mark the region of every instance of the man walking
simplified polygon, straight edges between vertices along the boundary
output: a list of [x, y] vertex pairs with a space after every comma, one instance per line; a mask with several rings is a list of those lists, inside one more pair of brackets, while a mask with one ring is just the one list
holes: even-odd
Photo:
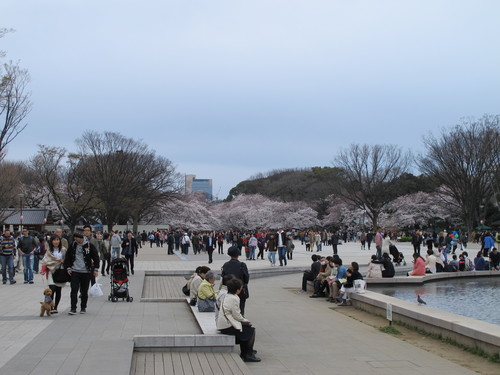
[[138, 254], [138, 247], [136, 239], [132, 236], [132, 232], [131, 231], [127, 231], [126, 236], [122, 243], [122, 254], [127, 260], [131, 274], [134, 275], [134, 255], [137, 256]]
[[30, 236], [27, 228], [23, 228], [22, 235], [18, 241], [18, 248], [22, 256], [24, 267], [24, 284], [33, 284], [33, 272], [34, 256], [34, 252], [37, 247], [35, 240], [32, 236]]
[[191, 243], [188, 233], [184, 233], [184, 234], [181, 240], [182, 249], [182, 253], [186, 255], [188, 254], [189, 248]]
[[331, 241], [333, 250], [333, 254], [336, 255], [338, 254], [338, 250], [339, 236], [337, 231], [335, 231], [332, 236]]
[[7, 281], [7, 270], [10, 284], [15, 284], [16, 282], [14, 279], [14, 259], [16, 256], [15, 240], [11, 233], [9, 229], [5, 229], [3, 236], [0, 237], [0, 263], [2, 266], [2, 280], [5, 285]]
[[203, 238], [203, 241], [205, 245], [205, 249], [208, 253], [208, 263], [211, 264], [213, 260], [212, 257], [213, 252], [215, 249], [215, 239], [213, 236], [213, 232], [210, 232], [208, 236], [205, 235]]
[[89, 242], [84, 242], [84, 234], [80, 231], [76, 231], [73, 235], [74, 242], [68, 248], [64, 262], [64, 266], [71, 278], [70, 282], [71, 288], [71, 306], [70, 315], [75, 315], [77, 311], [78, 294], [80, 291], [81, 301], [81, 308], [80, 313], [85, 315], [88, 301], [88, 291], [92, 275], [97, 277], [99, 268], [99, 255], [95, 247]]
[[383, 241], [382, 230], [383, 229], [379, 228], [376, 233], [375, 238], [376, 251], [377, 259], [380, 260], [382, 259], [382, 249]]
[[286, 234], [282, 228], [279, 228], [277, 234], [276, 239], [276, 243], [279, 257], [280, 265], [280, 266], [287, 265], [286, 252], [286, 243], [287, 237], [286, 239]]

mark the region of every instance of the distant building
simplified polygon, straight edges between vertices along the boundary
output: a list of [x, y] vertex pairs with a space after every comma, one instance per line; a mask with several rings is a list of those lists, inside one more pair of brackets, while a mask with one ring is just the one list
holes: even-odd
[[212, 183], [212, 179], [196, 179], [196, 175], [185, 175], [185, 193], [188, 194], [196, 191], [200, 191], [204, 192], [209, 200], [213, 199]]

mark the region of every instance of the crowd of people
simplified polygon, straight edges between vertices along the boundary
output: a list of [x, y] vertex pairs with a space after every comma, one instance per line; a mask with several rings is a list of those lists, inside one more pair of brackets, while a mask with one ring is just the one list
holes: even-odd
[[130, 273], [134, 275], [134, 258], [137, 257], [140, 244], [129, 231], [123, 234], [118, 232], [104, 233], [93, 233], [91, 225], [86, 225], [82, 228], [78, 228], [70, 235], [59, 227], [52, 232], [32, 233], [26, 228], [22, 229], [21, 233], [14, 235], [7, 228], [0, 237], [0, 261], [3, 284], [15, 284], [17, 275], [22, 274], [24, 278], [24, 284], [33, 284], [34, 274], [40, 274], [46, 278], [49, 287], [53, 292], [54, 303], [51, 314], [57, 314], [63, 288], [69, 283], [71, 288], [70, 297], [71, 306], [69, 314], [74, 316], [77, 312], [77, 305], [80, 300], [80, 314], [86, 313], [89, 287], [95, 283], [95, 279], [100, 272], [102, 276], [109, 275], [111, 260], [121, 257], [126, 259]]
[[307, 281], [313, 281], [314, 292], [309, 298], [316, 298], [327, 297], [327, 302], [336, 303], [340, 306], [345, 306], [349, 304], [349, 297], [350, 293], [354, 292], [357, 280], [363, 281], [363, 277], [359, 271], [359, 264], [356, 262], [351, 262], [347, 268], [344, 264], [342, 260], [338, 255], [328, 256], [324, 256], [313, 254], [311, 257], [312, 263], [309, 270], [303, 270], [302, 286], [298, 293], [305, 293], [307, 289]]

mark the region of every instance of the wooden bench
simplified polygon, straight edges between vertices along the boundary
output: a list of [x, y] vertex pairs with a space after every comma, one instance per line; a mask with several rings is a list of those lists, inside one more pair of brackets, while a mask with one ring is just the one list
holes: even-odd
[[219, 334], [216, 324], [215, 316], [215, 312], [199, 312], [198, 307], [190, 305], [190, 298], [186, 298], [186, 300], [191, 309], [192, 312], [200, 328], [204, 334]]

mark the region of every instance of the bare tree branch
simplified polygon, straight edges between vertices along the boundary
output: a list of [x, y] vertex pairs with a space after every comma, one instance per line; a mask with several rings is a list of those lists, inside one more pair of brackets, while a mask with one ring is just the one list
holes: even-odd
[[29, 74], [27, 70], [19, 68], [19, 66], [11, 62], [8, 64], [4, 64], [2, 73], [0, 71], [0, 126], [3, 126], [0, 129], [0, 159], [5, 156], [6, 146], [16, 138], [19, 133], [23, 131], [27, 125], [27, 123], [22, 124], [25, 118], [31, 110], [32, 104], [30, 100], [31, 93], [27, 91], [27, 86], [30, 80]]

